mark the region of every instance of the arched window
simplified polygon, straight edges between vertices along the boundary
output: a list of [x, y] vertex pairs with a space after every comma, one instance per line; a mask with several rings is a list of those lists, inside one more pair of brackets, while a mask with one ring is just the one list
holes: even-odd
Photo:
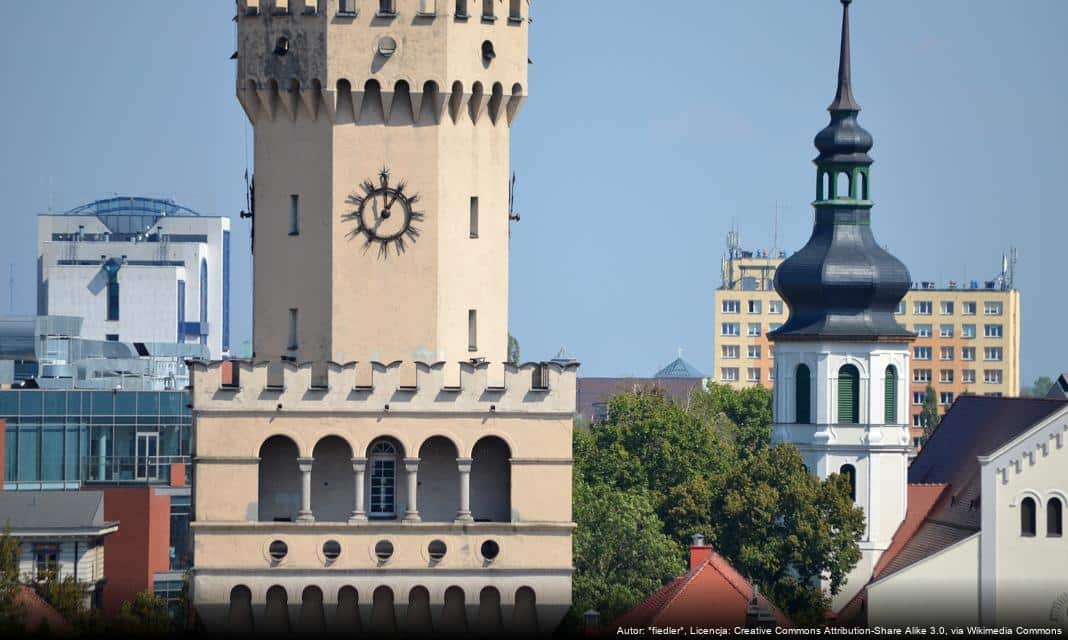
[[345, 629], [353, 633], [359, 634], [362, 630], [362, 622], [359, 610], [359, 602], [357, 590], [351, 586], [345, 586], [340, 589], [338, 593], [338, 602], [334, 621], [335, 629]]
[[799, 424], [811, 424], [811, 409], [810, 405], [811, 397], [811, 380], [809, 366], [802, 364], [797, 367], [795, 379], [795, 413], [796, 417], [795, 422]]
[[845, 365], [839, 370], [838, 383], [838, 424], [859, 424], [859, 371], [854, 365]]
[[844, 476], [848, 479], [850, 488], [850, 495], [852, 500], [856, 501], [857, 494], [856, 487], [856, 470], [854, 466], [847, 463], [840, 468], [840, 474]]
[[325, 614], [323, 606], [323, 592], [317, 586], [307, 586], [302, 593], [302, 602], [298, 622], [298, 629], [301, 634], [318, 635], [325, 633]]
[[849, 172], [841, 171], [839, 172], [835, 172], [835, 182], [833, 195], [834, 199], [848, 199], [850, 191], [850, 177]]
[[1062, 519], [1063, 513], [1063, 505], [1061, 499], [1053, 496], [1047, 504], [1046, 522], [1047, 528], [1047, 537], [1062, 537], [1063, 523]]
[[470, 505], [475, 522], [511, 522], [511, 453], [507, 444], [497, 437], [489, 436], [478, 441], [473, 448], [472, 457], [473, 461], [470, 482]]
[[861, 197], [864, 201], [869, 199], [869, 176], [866, 170], [860, 173]]
[[885, 375], [885, 396], [884, 400], [885, 414], [885, 424], [893, 424], [897, 423], [898, 387], [898, 378], [896, 369], [892, 364], [886, 368]]
[[355, 502], [355, 490], [353, 482], [352, 459], [353, 455], [350, 445], [340, 437], [328, 436], [318, 442], [313, 450], [312, 485], [311, 503], [315, 520], [321, 522], [345, 522], [353, 510]]
[[830, 198], [831, 190], [831, 182], [829, 173], [821, 170], [818, 177], [818, 189], [817, 200], [821, 201]]
[[285, 522], [294, 522], [301, 505], [301, 487], [302, 479], [297, 460], [299, 454], [297, 445], [286, 436], [274, 436], [265, 441], [260, 450], [258, 500], [258, 519], [262, 522], [280, 521]]
[[251, 601], [251, 591], [247, 586], [239, 585], [231, 589], [228, 613], [228, 631], [234, 635], [250, 633], [253, 631], [253, 615]]
[[369, 456], [370, 472], [370, 489], [369, 516], [380, 518], [390, 518], [396, 516], [396, 489], [397, 449], [390, 441], [378, 441], [372, 445]]
[[1036, 503], [1034, 499], [1030, 497], [1025, 497], [1021, 502], [1021, 507], [1020, 511], [1021, 517], [1021, 536], [1028, 537], [1032, 537], [1036, 535]]
[[452, 522], [456, 519], [460, 505], [460, 475], [457, 461], [458, 455], [456, 446], [449, 439], [437, 435], [424, 442], [419, 450], [420, 461], [418, 474], [417, 501], [423, 522]]

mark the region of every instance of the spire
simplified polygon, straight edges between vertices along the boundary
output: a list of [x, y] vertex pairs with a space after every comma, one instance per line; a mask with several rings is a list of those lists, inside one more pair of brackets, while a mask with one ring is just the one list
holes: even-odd
[[828, 110], [833, 111], [859, 111], [860, 107], [856, 102], [853, 96], [851, 84], [851, 62], [850, 41], [849, 6], [852, 0], [841, 0], [843, 7], [841, 42], [837, 92], [834, 100]]

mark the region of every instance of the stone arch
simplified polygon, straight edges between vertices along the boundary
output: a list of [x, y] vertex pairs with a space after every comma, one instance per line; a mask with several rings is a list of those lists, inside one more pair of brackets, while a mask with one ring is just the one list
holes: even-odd
[[404, 465], [406, 450], [402, 442], [391, 436], [380, 436], [372, 440], [365, 451], [367, 466], [365, 481], [365, 500], [369, 519], [386, 520], [398, 519], [405, 511], [407, 490], [407, 476]]
[[332, 631], [338, 634], [358, 634], [362, 632], [362, 623], [360, 614], [358, 593], [355, 587], [346, 586], [339, 589], [336, 612], [333, 623]]
[[371, 634], [384, 637], [394, 637], [397, 633], [397, 628], [394, 603], [394, 594], [392, 588], [385, 586], [380, 586], [373, 591], [369, 630]]
[[451, 89], [449, 100], [449, 113], [454, 124], [458, 121], [460, 113], [464, 100], [464, 86], [462, 82], [458, 80], [453, 82]]
[[395, 82], [393, 89], [394, 94], [390, 111], [385, 116], [388, 121], [395, 121], [398, 123], [405, 123], [414, 122], [418, 117], [415, 111], [411, 96], [411, 85], [408, 80], [400, 79]]
[[845, 464], [840, 467], [839, 473], [848, 479], [849, 483], [851, 499], [855, 502], [857, 498], [857, 476], [856, 467], [851, 464]]
[[419, 460], [417, 499], [422, 520], [428, 522], [453, 522], [460, 507], [460, 476], [457, 461], [459, 448], [453, 439], [440, 435], [436, 435], [426, 439], [421, 446], [418, 454]]
[[1029, 495], [1023, 498], [1020, 502], [1020, 535], [1023, 537], [1034, 537], [1037, 533], [1037, 506], [1039, 502], [1033, 497]]
[[504, 105], [504, 89], [502, 83], [496, 82], [492, 85], [489, 102], [489, 113], [492, 121], [495, 125], [499, 120], [502, 114], [502, 110]]
[[1061, 537], [1063, 533], [1063, 520], [1064, 502], [1061, 497], [1054, 495], [1047, 499], [1045, 516], [1046, 518], [1046, 537]]
[[275, 584], [267, 590], [265, 601], [264, 620], [263, 628], [275, 633], [283, 634], [290, 632], [290, 622], [288, 602], [288, 595], [284, 587]]
[[297, 460], [299, 456], [299, 447], [293, 439], [283, 435], [274, 435], [265, 440], [259, 449], [257, 519], [261, 522], [270, 522], [274, 521], [295, 522], [301, 505], [302, 479]]
[[851, 175], [846, 171], [834, 171], [834, 180], [833, 193], [835, 199], [843, 199], [848, 198], [851, 190], [852, 180]]
[[229, 600], [227, 628], [230, 633], [236, 635], [251, 633], [254, 629], [251, 590], [246, 585], [237, 585], [231, 590]]
[[363, 98], [360, 112], [355, 115], [356, 121], [378, 124], [384, 123], [388, 117], [387, 110], [383, 101], [383, 93], [381, 85], [378, 80], [371, 78], [366, 81], [364, 87]]
[[321, 635], [326, 631], [325, 614], [323, 606], [323, 591], [317, 586], [312, 585], [305, 588], [302, 593], [302, 599], [298, 629], [301, 634], [310, 634]]
[[430, 604], [430, 595], [427, 588], [423, 586], [415, 586], [408, 593], [408, 606], [405, 615], [405, 634], [411, 636], [430, 636], [434, 633]]
[[495, 436], [486, 436], [479, 440], [472, 449], [471, 494], [471, 510], [476, 522], [511, 522], [511, 448], [502, 438]]
[[353, 452], [351, 446], [343, 437], [329, 434], [318, 441], [313, 450], [311, 508], [316, 521], [321, 522], [345, 522], [353, 510], [355, 502], [355, 493], [352, 464]]
[[512, 628], [520, 631], [523, 635], [538, 636], [539, 632], [535, 592], [530, 586], [523, 586], [516, 591], [512, 615]]
[[460, 637], [466, 635], [468, 630], [466, 600], [465, 590], [457, 586], [451, 586], [444, 591], [443, 604], [440, 622], [436, 631], [445, 637]]
[[475, 629], [477, 633], [498, 636], [503, 633], [503, 628], [501, 610], [501, 594], [495, 587], [485, 587], [480, 591], [479, 596], [478, 617]]

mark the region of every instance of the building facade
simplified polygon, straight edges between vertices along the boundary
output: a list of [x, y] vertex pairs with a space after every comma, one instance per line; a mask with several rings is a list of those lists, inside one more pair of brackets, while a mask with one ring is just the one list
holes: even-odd
[[577, 363], [507, 364], [509, 129], [526, 94], [528, 19], [524, 2], [383, 2], [244, 0], [238, 3], [237, 94], [255, 130], [254, 362], [193, 363], [196, 509], [193, 602], [208, 630], [366, 631], [376, 633], [552, 632], [571, 604], [571, 435]]
[[42, 214], [38, 216], [38, 315], [72, 316], [82, 318], [84, 339], [150, 343], [191, 343], [207, 345], [212, 357], [220, 358], [229, 353], [230, 241], [230, 220], [225, 217], [208, 217], [170, 201], [138, 197], [119, 197], [92, 202], [62, 214]]
[[[942, 413], [962, 394], [1017, 396], [1020, 390], [1020, 294], [1005, 270], [993, 280], [941, 287], [932, 282], [913, 282], [895, 312], [897, 321], [917, 335], [912, 347], [913, 366], [908, 391], [908, 411], [912, 426], [912, 439], [916, 445], [923, 432], [920, 416], [929, 385], [934, 388]], [[715, 294], [715, 381], [741, 389], [758, 384], [768, 387], [774, 386], [775, 353], [767, 335], [785, 323], [786, 307], [773, 285], [774, 275], [785, 256], [765, 252], [730, 249], [723, 261], [723, 282]]]

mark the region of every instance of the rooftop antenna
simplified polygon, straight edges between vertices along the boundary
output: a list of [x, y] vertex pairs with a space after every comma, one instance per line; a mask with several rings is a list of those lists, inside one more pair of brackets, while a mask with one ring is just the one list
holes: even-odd
[[509, 187], [508, 209], [509, 215], [509, 220], [515, 222], [520, 222], [521, 217], [517, 209], [517, 191], [516, 187], [517, 183], [517, 176], [515, 172], [513, 172]]

